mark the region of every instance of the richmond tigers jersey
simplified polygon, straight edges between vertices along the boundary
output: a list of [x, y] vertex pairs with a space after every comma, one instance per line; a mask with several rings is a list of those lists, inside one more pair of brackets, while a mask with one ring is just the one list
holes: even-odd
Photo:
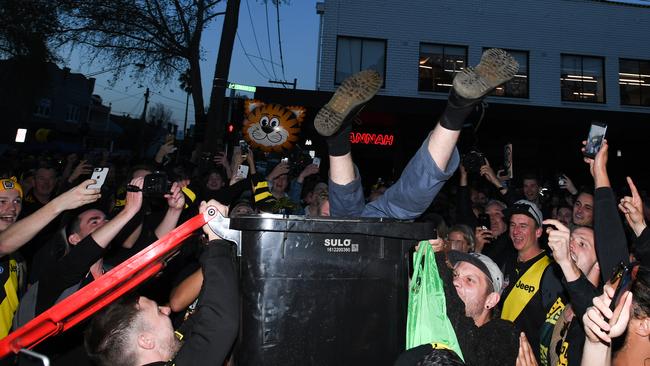
[[19, 293], [23, 280], [24, 268], [18, 261], [11, 256], [5, 256], [0, 259], [0, 282], [2, 286], [0, 289], [0, 338], [4, 338], [9, 332], [11, 328], [13, 318], [19, 304]]

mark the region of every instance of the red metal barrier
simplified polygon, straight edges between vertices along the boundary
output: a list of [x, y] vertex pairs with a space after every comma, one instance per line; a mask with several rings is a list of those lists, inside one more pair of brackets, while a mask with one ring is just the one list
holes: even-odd
[[51, 336], [67, 330], [90, 316], [157, 273], [164, 267], [166, 261], [175, 251], [186, 238], [209, 221], [217, 217], [218, 213], [217, 209], [207, 209], [205, 214], [197, 215], [102, 276], [44, 312], [0, 341], [0, 359], [11, 353], [16, 353], [23, 348], [31, 348]]

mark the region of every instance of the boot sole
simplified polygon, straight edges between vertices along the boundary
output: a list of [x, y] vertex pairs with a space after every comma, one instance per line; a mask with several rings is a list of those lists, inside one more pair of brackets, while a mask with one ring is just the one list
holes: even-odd
[[328, 103], [320, 109], [314, 119], [314, 126], [318, 133], [323, 136], [332, 136], [345, 123], [356, 116], [366, 103], [374, 97], [382, 85], [382, 79], [380, 74], [373, 70], [364, 70], [349, 77], [344, 80]]
[[456, 92], [461, 96], [468, 99], [477, 99], [482, 97], [498, 86], [512, 79], [518, 70], [519, 66], [516, 60], [506, 52], [500, 49], [489, 49], [483, 53], [480, 63], [475, 67], [467, 67], [454, 78], [453, 82], [453, 86]]

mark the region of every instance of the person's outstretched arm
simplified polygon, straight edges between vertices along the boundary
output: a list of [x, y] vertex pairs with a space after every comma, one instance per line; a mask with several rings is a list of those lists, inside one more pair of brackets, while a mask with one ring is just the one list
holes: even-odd
[[626, 329], [630, 316], [630, 311], [632, 300], [632, 293], [626, 292], [621, 299], [621, 301], [613, 312], [609, 308], [615, 290], [607, 284], [602, 295], [593, 299], [593, 305], [583, 317], [584, 330], [586, 334], [581, 366], [610, 366], [612, 353], [611, 348], [612, 339], [621, 336]]
[[616, 201], [607, 172], [608, 150], [607, 140], [603, 140], [601, 148], [594, 159], [584, 158], [585, 162], [589, 164], [591, 173], [594, 179], [595, 186], [594, 199], [594, 231], [596, 252], [601, 271], [601, 283], [607, 282], [612, 273], [613, 269], [622, 261], [628, 264], [629, 260], [629, 253], [627, 247], [627, 241], [622, 223], [618, 214]]
[[[206, 224], [204, 231], [210, 240], [200, 259], [204, 278], [196, 311], [183, 325], [179, 331], [182, 336], [183, 346], [171, 362], [179, 366], [190, 365], [203, 366], [222, 365], [237, 336], [239, 328], [239, 299], [237, 275], [234, 262], [234, 253], [231, 243], [220, 239]], [[202, 202], [198, 212], [203, 213], [209, 205], [215, 206], [226, 217], [228, 208], [211, 199], [208, 203]]]
[[88, 189], [87, 186], [96, 182], [90, 178], [68, 191], [56, 197], [34, 213], [16, 222], [0, 233], [0, 256], [6, 255], [12, 253], [29, 241], [62, 212], [80, 207], [86, 204], [97, 201], [101, 196], [99, 189]]

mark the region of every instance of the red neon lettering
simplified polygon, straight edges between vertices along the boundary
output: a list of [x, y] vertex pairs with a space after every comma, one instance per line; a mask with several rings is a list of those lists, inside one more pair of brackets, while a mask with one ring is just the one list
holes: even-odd
[[385, 146], [392, 146], [394, 142], [394, 135], [390, 134], [383, 135], [381, 134], [376, 134], [355, 132], [351, 132], [349, 136], [350, 142], [353, 144], [378, 145]]

